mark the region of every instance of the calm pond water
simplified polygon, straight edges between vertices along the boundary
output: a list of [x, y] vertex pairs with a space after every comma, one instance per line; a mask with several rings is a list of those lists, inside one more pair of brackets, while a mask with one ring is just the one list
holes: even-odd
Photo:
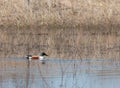
[[41, 62], [37, 61], [38, 60], [34, 61], [28, 62], [30, 61], [25, 60], [25, 58], [9, 58], [5, 59], [1, 59], [0, 64], [0, 88], [120, 88], [120, 61], [118, 60], [105, 60], [101, 59], [95, 60], [68, 60], [54, 59], [52, 58], [48, 60], [46, 60], [46, 64], [41, 64]]

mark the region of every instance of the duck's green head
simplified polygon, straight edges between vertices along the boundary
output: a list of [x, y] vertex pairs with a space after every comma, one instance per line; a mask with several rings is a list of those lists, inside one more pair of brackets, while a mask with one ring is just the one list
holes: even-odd
[[40, 56], [48, 56], [45, 52], [41, 52], [43, 53], [40, 53]]

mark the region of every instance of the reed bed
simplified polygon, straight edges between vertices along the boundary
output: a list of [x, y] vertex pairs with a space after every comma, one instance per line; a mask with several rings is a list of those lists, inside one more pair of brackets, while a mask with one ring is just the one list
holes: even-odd
[[[51, 26], [60, 28], [58, 27], [60, 26], [65, 27], [69, 27], [74, 26], [72, 27], [80, 26], [84, 24], [91, 25], [96, 25], [105, 24], [109, 26], [109, 25], [118, 23], [119, 24], [120, 11], [119, 8], [120, 3], [119, 0], [86, 0], [88, 1], [80, 0], [40, 0], [14, 0], [10, 1], [6, 0], [1, 0], [0, 3], [1, 7], [0, 8], [0, 25], [3, 26], [14, 26], [18, 27], [31, 25], [31, 26], [35, 25], [36, 26]], [[110, 29], [107, 27], [106, 25], [106, 29]]]
[[18, 31], [8, 32], [9, 31], [3, 32], [0, 36], [1, 36], [3, 40], [1, 40], [0, 45], [1, 43], [0, 49], [0, 53], [1, 57], [23, 57], [28, 54], [37, 55], [41, 52], [43, 51], [49, 54], [49, 58], [57, 58], [76, 59], [87, 59], [91, 58], [95, 59], [97, 58], [106, 59], [104, 58], [113, 59], [119, 59], [120, 55], [120, 44], [119, 46], [120, 40], [120, 31], [118, 30], [99, 30], [99, 31], [95, 29], [93, 30], [92, 28], [91, 30], [84, 28], [82, 29], [73, 28], [69, 29], [32, 29], [28, 31], [24, 31], [24, 29], [22, 33], [21, 29], [18, 33]]
[[19, 57], [24, 56], [27, 54], [38, 54], [43, 51], [49, 54], [49, 57], [56, 58], [68, 58], [73, 59], [78, 58], [76, 59], [100, 58], [119, 59], [120, 55], [119, 53], [120, 49], [120, 33], [119, 28], [120, 28], [119, 24], [120, 12], [119, 7], [120, 3], [119, 0], [86, 0], [88, 1], [80, 0], [13, 0], [11, 1], [5, 0], [0, 2], [1, 6], [0, 9], [0, 57]]

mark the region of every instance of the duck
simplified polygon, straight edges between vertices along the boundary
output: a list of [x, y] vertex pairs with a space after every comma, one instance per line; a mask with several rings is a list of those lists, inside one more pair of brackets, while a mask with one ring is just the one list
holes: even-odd
[[26, 55], [26, 59], [30, 60], [28, 61], [34, 60], [38, 60], [43, 64], [45, 64], [45, 57], [48, 56], [45, 52], [41, 52], [43, 53], [39, 53], [41, 54], [37, 56], [35, 55]]

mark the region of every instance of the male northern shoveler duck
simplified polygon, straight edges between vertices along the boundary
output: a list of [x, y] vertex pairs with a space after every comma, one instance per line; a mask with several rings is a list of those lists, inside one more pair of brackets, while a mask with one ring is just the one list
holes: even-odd
[[39, 60], [43, 63], [41, 64], [45, 64], [45, 56], [49, 56], [45, 53], [43, 51], [42, 54], [41, 52], [39, 56], [33, 56], [35, 55], [31, 56], [33, 55], [27, 55], [26, 57], [29, 61], [34, 60]]

